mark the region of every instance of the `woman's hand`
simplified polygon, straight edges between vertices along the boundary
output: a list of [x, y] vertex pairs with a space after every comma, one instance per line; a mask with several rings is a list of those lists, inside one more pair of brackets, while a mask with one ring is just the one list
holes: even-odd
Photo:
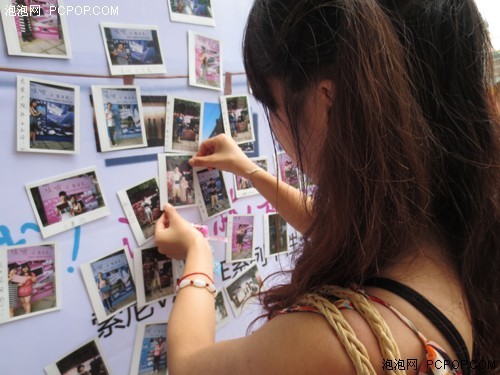
[[164, 212], [157, 222], [155, 229], [155, 242], [158, 247], [159, 252], [166, 255], [171, 258], [182, 260], [186, 258], [189, 250], [204, 247], [209, 248], [208, 242], [204, 238], [202, 234], [190, 223], [180, 216], [173, 206], [167, 203], [164, 207]]
[[224, 134], [221, 134], [217, 136], [206, 140], [201, 144], [198, 153], [188, 162], [194, 167], [204, 167], [215, 168], [241, 176], [246, 177], [249, 172], [257, 167], [247, 156], [235, 142], [233, 139]]

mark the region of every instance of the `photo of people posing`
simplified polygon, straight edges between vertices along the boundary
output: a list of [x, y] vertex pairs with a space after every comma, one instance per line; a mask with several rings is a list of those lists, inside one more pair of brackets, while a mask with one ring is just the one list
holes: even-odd
[[225, 133], [233, 138], [237, 144], [243, 144], [255, 141], [254, 127], [252, 121], [252, 115], [249, 106], [249, 95], [237, 95], [235, 96], [221, 96], [220, 99], [224, 123]]
[[289, 235], [288, 226], [285, 220], [277, 213], [271, 214], [264, 214], [264, 241], [265, 253], [267, 257], [289, 252]]
[[230, 263], [240, 261], [253, 259], [253, 248], [255, 229], [255, 215], [228, 215], [227, 222], [227, 236], [228, 241], [226, 245], [226, 262]]
[[27, 184], [26, 188], [39, 226], [43, 237], [45, 238], [83, 224], [103, 217], [110, 214], [102, 193], [95, 168], [91, 167], [63, 175]]
[[167, 101], [167, 125], [165, 141], [165, 152], [181, 152], [194, 154], [198, 150], [200, 142], [200, 135], [202, 131], [204, 103], [195, 101], [182, 99], [168, 96]]
[[39, 80], [23, 76], [17, 76], [17, 98], [20, 104], [17, 108], [18, 130], [18, 142], [17, 147], [18, 151], [25, 151], [69, 154], [79, 153], [79, 104], [80, 98], [78, 86], [60, 84], [55, 82]]
[[109, 67], [112, 75], [135, 74], [157, 74], [166, 73], [166, 68], [163, 62], [158, 35], [158, 26], [129, 25], [101, 23], [101, 30], [106, 51]]
[[131, 369], [131, 374], [146, 375], [152, 374], [167, 375], [167, 355], [166, 340], [167, 322], [151, 323], [138, 322]]
[[228, 285], [225, 288], [229, 301], [235, 317], [239, 316], [244, 308], [246, 306], [255, 298], [262, 284], [262, 279], [256, 264], [254, 264], [242, 273]]
[[211, 4], [211, 0], [167, 0], [169, 7], [171, 21], [176, 22], [181, 22], [201, 25], [210, 26], [215, 26], [213, 11]]
[[160, 197], [158, 184], [156, 178], [152, 178], [117, 192], [118, 196], [137, 242], [139, 246], [143, 245], [146, 241], [154, 236], [155, 224], [161, 215]]
[[0, 323], [3, 323], [44, 313], [60, 310], [59, 263], [59, 253], [55, 244], [40, 244], [38, 245], [21, 246], [19, 245], [6, 247], [4, 252], [0, 253], [0, 264], [6, 264], [5, 269], [0, 269], [0, 307]]
[[190, 31], [189, 30], [188, 35], [189, 67], [189, 85], [199, 87], [211, 89], [219, 91], [222, 89], [222, 63], [221, 42], [218, 40]]
[[278, 152], [277, 155], [278, 175], [281, 180], [290, 185], [298, 189], [300, 188], [300, 183], [299, 172], [297, 167], [289, 156], [284, 152]]
[[167, 202], [177, 208], [191, 207], [196, 206], [194, 184], [193, 169], [188, 162], [192, 155], [186, 154], [159, 154], [158, 159], [160, 186], [160, 198], [161, 208]]
[[89, 294], [96, 317], [99, 323], [101, 323], [120, 311], [137, 302], [135, 286], [132, 276], [132, 269], [131, 262], [127, 247], [123, 247], [105, 256], [90, 262], [81, 265], [81, 270], [85, 285]]
[[[237, 198], [240, 198], [259, 194], [259, 192], [253, 187], [252, 182], [248, 179], [241, 176], [233, 175], [234, 181], [235, 193]], [[261, 168], [266, 171], [268, 171], [268, 157], [257, 157], [255, 158], [249, 158], [256, 164]]]
[[203, 221], [213, 217], [229, 210], [232, 208], [232, 204], [226, 188], [222, 171], [216, 169], [208, 170], [210, 169], [195, 170], [195, 186], [200, 204], [200, 211]]

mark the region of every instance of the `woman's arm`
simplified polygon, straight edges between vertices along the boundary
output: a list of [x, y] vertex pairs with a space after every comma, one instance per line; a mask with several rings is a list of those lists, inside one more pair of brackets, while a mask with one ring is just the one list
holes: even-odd
[[279, 180], [274, 176], [266, 171], [262, 170], [251, 173], [259, 167], [249, 159], [233, 140], [224, 134], [222, 134], [204, 141], [201, 145], [197, 155], [190, 160], [190, 164], [195, 167], [204, 167], [215, 168], [226, 171], [245, 178], [251, 181], [253, 185], [265, 199], [269, 201], [271, 204], [286, 221], [297, 230], [302, 233], [307, 230], [313, 218], [311, 207], [312, 203], [311, 197], [305, 197], [301, 191]]

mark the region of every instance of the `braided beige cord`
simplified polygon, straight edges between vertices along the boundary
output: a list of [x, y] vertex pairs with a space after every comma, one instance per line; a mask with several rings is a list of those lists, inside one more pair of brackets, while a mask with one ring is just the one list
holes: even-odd
[[325, 298], [317, 294], [306, 294], [300, 299], [299, 304], [311, 305], [315, 306], [318, 310], [326, 319], [334, 331], [339, 340], [342, 344], [355, 368], [357, 374], [368, 375], [375, 375], [376, 372], [371, 364], [367, 351], [363, 344], [358, 340], [354, 332], [349, 324], [336, 306]]
[[[365, 320], [369, 325], [377, 340], [383, 358], [392, 360], [402, 358], [396, 342], [387, 324], [378, 311], [373, 306], [363, 294], [354, 290], [346, 288], [342, 288], [337, 286], [323, 286], [316, 292], [325, 296], [333, 296], [344, 299], [349, 300], [352, 304], [356, 311], [360, 313]], [[406, 371], [398, 369], [386, 370], [386, 374], [405, 375]]]

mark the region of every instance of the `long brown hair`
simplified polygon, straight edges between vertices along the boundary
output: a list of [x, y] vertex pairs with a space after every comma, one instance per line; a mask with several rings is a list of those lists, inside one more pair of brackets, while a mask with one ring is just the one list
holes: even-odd
[[494, 113], [489, 96], [491, 84], [489, 44], [485, 26], [472, 0], [419, 0], [397, 1], [356, 0], [304, 1], [256, 0], [248, 18], [243, 49], [246, 72], [255, 97], [271, 113], [276, 110], [276, 101], [269, 86], [272, 80], [278, 80], [282, 86], [289, 130], [294, 142], [298, 166], [302, 167], [303, 156], [299, 134], [300, 123], [307, 120], [303, 100], [321, 79], [329, 79], [334, 83], [333, 100], [323, 144], [313, 203], [314, 216], [292, 270], [290, 283], [275, 286], [263, 294], [262, 300], [269, 319], [279, 310], [291, 305], [304, 293], [324, 284], [345, 285], [352, 282], [359, 284], [405, 254], [410, 246], [420, 243], [422, 233], [430, 233], [443, 241], [455, 268], [462, 277], [462, 286], [470, 308], [474, 333], [474, 359], [494, 360], [500, 347], [500, 309], [499, 138], [498, 113]]

